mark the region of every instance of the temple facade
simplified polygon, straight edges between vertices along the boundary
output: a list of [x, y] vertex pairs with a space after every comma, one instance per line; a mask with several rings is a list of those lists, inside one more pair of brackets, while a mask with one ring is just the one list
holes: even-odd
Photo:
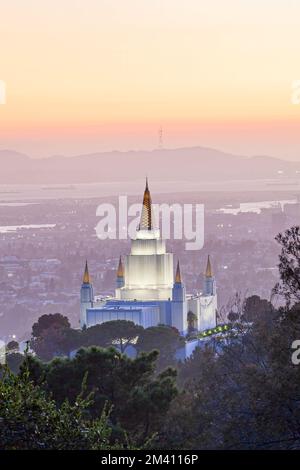
[[179, 260], [177, 264], [174, 276], [174, 255], [167, 252], [166, 243], [161, 237], [159, 229], [155, 227], [150, 191], [146, 180], [140, 224], [137, 228], [135, 239], [131, 240], [131, 249], [130, 254], [120, 258], [117, 270], [115, 296], [103, 299], [99, 296], [95, 297], [88, 269], [88, 264], [86, 263], [80, 295], [81, 306], [80, 311], [80, 321], [81, 327], [88, 327], [108, 321], [117, 320], [129, 320], [146, 328], [163, 324], [175, 327], [183, 336], [191, 329], [202, 331], [216, 326], [217, 301], [216, 284], [211, 265], [210, 257], [208, 257], [202, 290], [196, 295], [187, 294], [181, 275]]

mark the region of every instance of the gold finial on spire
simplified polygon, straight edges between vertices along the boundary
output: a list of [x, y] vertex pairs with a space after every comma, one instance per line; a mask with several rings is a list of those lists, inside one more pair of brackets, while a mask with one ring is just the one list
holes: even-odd
[[146, 184], [143, 199], [143, 203], [141, 217], [140, 225], [139, 226], [139, 230], [152, 230], [154, 227], [154, 223], [152, 209], [152, 203], [151, 196], [148, 185], [148, 179], [146, 176]]
[[212, 267], [211, 266], [210, 255], [208, 255], [206, 270], [205, 275], [207, 277], [213, 277]]
[[86, 259], [85, 269], [83, 279], [83, 283], [86, 284], [90, 284], [90, 277], [88, 269], [88, 264]]
[[124, 270], [121, 256], [120, 255], [119, 262], [117, 272], [117, 277], [124, 277]]
[[175, 279], [175, 283], [180, 283], [182, 282], [181, 279], [180, 266], [179, 261], [178, 259], [177, 266]]

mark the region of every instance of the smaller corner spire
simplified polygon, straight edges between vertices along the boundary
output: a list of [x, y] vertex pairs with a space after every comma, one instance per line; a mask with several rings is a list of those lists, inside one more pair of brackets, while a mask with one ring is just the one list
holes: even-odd
[[119, 262], [117, 272], [117, 277], [119, 278], [123, 278], [124, 276], [124, 269], [122, 261], [122, 257], [120, 255]]
[[208, 277], [213, 277], [213, 273], [211, 265], [210, 256], [209, 254], [208, 256], [206, 269], [205, 276]]
[[182, 281], [181, 279], [180, 264], [178, 259], [177, 266], [175, 279], [175, 283], [180, 283], [181, 285]]
[[83, 284], [90, 284], [90, 277], [88, 267], [88, 263], [86, 259], [86, 261], [84, 273], [83, 280]]

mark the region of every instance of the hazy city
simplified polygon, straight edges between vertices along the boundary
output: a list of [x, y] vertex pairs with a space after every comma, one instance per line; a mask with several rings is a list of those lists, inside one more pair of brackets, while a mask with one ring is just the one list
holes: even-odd
[[[18, 200], [17, 185], [11, 195], [6, 187], [5, 199], [0, 202], [1, 224], [0, 228], [1, 246], [0, 290], [2, 299], [0, 319], [1, 337], [7, 339], [15, 335], [18, 340], [29, 340], [32, 323], [42, 314], [59, 312], [69, 317], [73, 326], [78, 327], [79, 292], [85, 260], [89, 260], [90, 271], [96, 293], [112, 295], [119, 255], [129, 251], [129, 240], [98, 240], [95, 229], [97, 223], [96, 208], [102, 201], [109, 201], [117, 205], [117, 195], [101, 198], [101, 186], [92, 189], [94, 193], [99, 192], [99, 196], [91, 198], [77, 198], [80, 187], [72, 186], [67, 191], [65, 186], [56, 185], [55, 192], [70, 193], [72, 197], [59, 199], [52, 195], [53, 187], [43, 187], [44, 192], [48, 190], [47, 199], [41, 199], [42, 190], [36, 192], [35, 199]], [[183, 192], [160, 194], [153, 194], [154, 203], [202, 203], [205, 207], [205, 219], [204, 223], [205, 241], [203, 249], [198, 251], [186, 251], [182, 240], [168, 240], [169, 250], [177, 254], [181, 262], [181, 268], [185, 283], [190, 291], [197, 291], [201, 286], [207, 254], [212, 253], [215, 273], [218, 280], [218, 293], [221, 312], [238, 292], [244, 297], [255, 294], [269, 300], [271, 296], [271, 290], [278, 278], [277, 259], [279, 249], [274, 239], [275, 235], [299, 221], [300, 207], [297, 191], [275, 191], [219, 192], [215, 191], [203, 192], [199, 183], [199, 192]], [[138, 194], [130, 197], [131, 202], [140, 202]], [[143, 179], [139, 184], [135, 182], [135, 187], [143, 188]]]

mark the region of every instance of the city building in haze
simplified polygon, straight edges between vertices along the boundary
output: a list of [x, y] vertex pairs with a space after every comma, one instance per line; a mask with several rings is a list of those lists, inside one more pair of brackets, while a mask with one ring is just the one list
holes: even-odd
[[155, 225], [150, 191], [146, 180], [140, 224], [137, 228], [135, 239], [131, 240], [131, 251], [129, 255], [124, 256], [124, 264], [121, 257], [117, 268], [115, 296], [108, 298], [94, 297], [93, 288], [88, 269], [88, 264], [86, 263], [80, 295], [81, 302], [80, 315], [80, 323], [82, 328], [114, 320], [129, 320], [145, 328], [162, 324], [174, 327], [184, 336], [190, 328], [200, 331], [216, 327], [217, 299], [216, 284], [212, 269], [210, 257], [208, 257], [202, 292], [196, 295], [187, 295], [181, 274], [179, 261], [178, 260], [174, 277], [174, 255], [166, 251], [166, 241], [161, 238], [160, 231]]

